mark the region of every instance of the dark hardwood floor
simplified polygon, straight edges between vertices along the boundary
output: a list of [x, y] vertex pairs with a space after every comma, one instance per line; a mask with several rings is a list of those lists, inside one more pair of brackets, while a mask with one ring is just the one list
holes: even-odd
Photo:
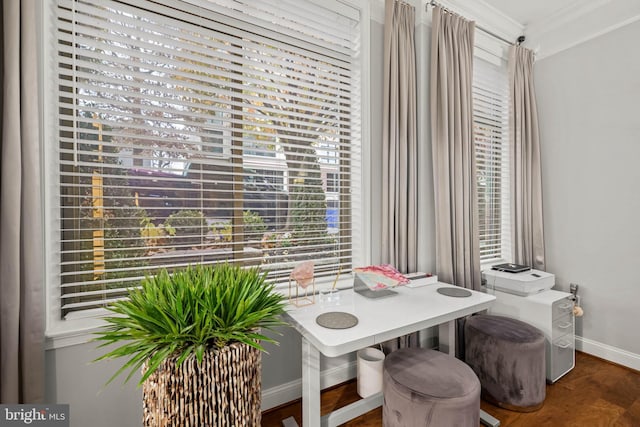
[[[581, 352], [576, 352], [576, 367], [553, 385], [547, 385], [547, 393], [544, 405], [540, 410], [530, 413], [520, 413], [508, 411], [482, 401], [482, 409], [499, 419], [502, 427], [520, 427], [559, 426], [592, 427], [607, 426], [636, 427], [640, 426], [640, 373], [605, 361]], [[358, 399], [355, 380], [326, 390], [322, 394], [322, 414], [346, 405]], [[262, 419], [262, 427], [281, 427], [283, 419], [293, 416], [301, 426], [301, 403], [297, 401], [287, 405], [264, 412]], [[382, 409], [377, 408], [349, 422], [344, 426], [377, 427], [382, 426]]]

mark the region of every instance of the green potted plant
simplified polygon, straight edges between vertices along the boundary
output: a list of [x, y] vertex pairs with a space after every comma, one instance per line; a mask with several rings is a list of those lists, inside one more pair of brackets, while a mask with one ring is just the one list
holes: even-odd
[[96, 340], [102, 341], [101, 346], [120, 345], [96, 360], [124, 357], [129, 359], [109, 381], [128, 370], [127, 381], [137, 370], [142, 369], [142, 378], [144, 414], [143, 426], [208, 426], [220, 425], [239, 426], [260, 425], [261, 373], [261, 342], [276, 342], [261, 333], [284, 324], [280, 315], [284, 312], [285, 298], [275, 292], [273, 285], [265, 282], [265, 275], [255, 268], [245, 269], [227, 264], [218, 264], [214, 266], [197, 265], [169, 273], [165, 270], [143, 280], [140, 287], [130, 291], [128, 299], [115, 302], [108, 309], [116, 315], [106, 318], [107, 325], [98, 333]]

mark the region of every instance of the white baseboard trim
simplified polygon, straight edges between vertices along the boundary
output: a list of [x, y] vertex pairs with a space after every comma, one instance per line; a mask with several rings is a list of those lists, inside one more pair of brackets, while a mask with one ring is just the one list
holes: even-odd
[[615, 347], [595, 341], [582, 337], [576, 335], [576, 350], [578, 350], [606, 360], [635, 370], [640, 371], [640, 355]]
[[[576, 350], [578, 350], [629, 368], [640, 371], [640, 355], [576, 335]], [[262, 411], [270, 409], [287, 403], [300, 398], [302, 394], [302, 389], [301, 378], [293, 381], [263, 390], [261, 406]], [[352, 361], [344, 364], [321, 372], [321, 388], [330, 387], [347, 381], [356, 377], [357, 373], [357, 361]], [[433, 344], [427, 347], [432, 348]]]
[[[263, 390], [262, 395], [261, 410], [264, 411], [292, 401], [302, 397], [302, 387], [301, 378], [293, 381]], [[342, 365], [322, 371], [320, 380], [322, 389], [342, 383], [356, 377], [357, 373], [357, 361], [352, 361]]]

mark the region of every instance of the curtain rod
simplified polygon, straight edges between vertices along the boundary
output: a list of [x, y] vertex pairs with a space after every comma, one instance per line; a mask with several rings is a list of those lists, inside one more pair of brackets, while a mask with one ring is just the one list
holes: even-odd
[[[476, 28], [489, 35], [501, 41], [510, 45], [520, 45], [525, 40], [525, 36], [519, 36], [515, 43], [508, 40], [476, 24]], [[429, 6], [433, 7], [438, 6], [442, 8], [446, 12], [456, 14], [456, 13], [437, 2], [433, 0], [431, 0], [426, 3], [427, 11]]]

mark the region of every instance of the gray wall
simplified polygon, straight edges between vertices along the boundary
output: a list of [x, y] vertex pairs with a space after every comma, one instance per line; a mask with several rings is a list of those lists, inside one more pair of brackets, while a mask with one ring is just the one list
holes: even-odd
[[47, 351], [45, 360], [46, 378], [46, 388], [45, 401], [69, 404], [71, 427], [87, 427], [130, 426], [141, 425], [142, 417], [142, 397], [141, 388], [135, 387], [141, 376], [135, 375], [128, 383], [123, 385], [123, 376], [117, 379], [106, 387], [105, 384], [122, 364], [114, 361], [90, 363], [101, 354], [94, 343], [66, 347]]
[[640, 298], [640, 153], [640, 61], [637, 43], [640, 38], [640, 21], [536, 62], [535, 79], [540, 118], [546, 255], [548, 270], [556, 274], [558, 286], [567, 291], [570, 282], [579, 283], [585, 316], [577, 321], [577, 334], [587, 339], [640, 355], [640, 341], [638, 337], [638, 302]]

